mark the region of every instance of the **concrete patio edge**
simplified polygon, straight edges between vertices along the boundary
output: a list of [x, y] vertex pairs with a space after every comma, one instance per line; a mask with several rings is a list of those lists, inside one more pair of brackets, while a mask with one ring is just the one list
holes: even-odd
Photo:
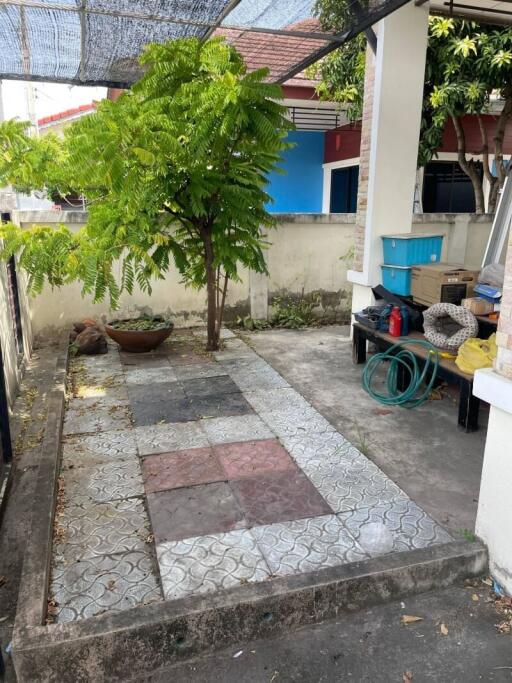
[[132, 675], [159, 669], [182, 659], [257, 637], [264, 637], [323, 620], [367, 606], [449, 585], [462, 579], [479, 575], [487, 568], [487, 550], [481, 543], [455, 542], [426, 549], [414, 550], [300, 575], [280, 578], [268, 583], [245, 585], [218, 593], [147, 605], [75, 622], [43, 626], [17, 620], [13, 652], [16, 671], [20, 681], [102, 681], [123, 680], [128, 662]]
[[47, 602], [56, 496], [60, 454], [60, 444], [65, 402], [65, 381], [68, 358], [68, 344], [59, 346], [53, 387], [48, 396], [48, 410], [43, 438], [41, 446], [36, 488], [33, 502], [30, 535], [25, 552], [15, 620], [13, 642], [16, 638], [17, 631], [28, 624], [39, 625], [44, 624], [47, 611]]

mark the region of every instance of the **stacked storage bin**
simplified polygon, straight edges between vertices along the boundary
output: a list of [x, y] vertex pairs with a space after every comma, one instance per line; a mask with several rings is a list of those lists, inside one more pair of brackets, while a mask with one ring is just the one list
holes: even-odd
[[382, 236], [383, 243], [384, 263], [381, 267], [382, 273], [383, 286], [393, 293], [404, 296], [410, 296], [411, 288], [411, 266], [439, 262], [441, 257], [443, 235], [421, 234], [407, 233], [403, 234]]

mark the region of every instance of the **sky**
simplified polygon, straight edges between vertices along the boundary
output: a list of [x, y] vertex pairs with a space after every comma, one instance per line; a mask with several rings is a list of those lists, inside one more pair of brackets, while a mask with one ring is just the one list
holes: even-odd
[[[95, 87], [72, 86], [63, 84], [33, 83], [35, 91], [35, 103], [36, 115], [38, 119], [47, 116], [84, 104], [88, 104], [95, 100], [101, 99], [106, 96], [106, 88]], [[17, 81], [2, 80], [2, 94], [4, 114], [5, 119], [17, 117], [25, 121], [28, 117], [26, 87], [24, 83]]]

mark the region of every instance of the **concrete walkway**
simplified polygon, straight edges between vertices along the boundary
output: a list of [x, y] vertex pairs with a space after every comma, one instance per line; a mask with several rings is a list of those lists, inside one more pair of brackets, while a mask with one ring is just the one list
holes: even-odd
[[319, 411], [332, 425], [361, 450], [435, 520], [445, 527], [457, 538], [461, 538], [462, 530], [474, 531], [489, 407], [482, 402], [480, 410], [480, 429], [468, 435], [457, 428], [457, 396], [455, 387], [444, 387], [442, 400], [430, 401], [412, 410], [382, 407], [365, 393], [361, 386], [362, 366], [352, 365], [349, 327], [334, 326], [300, 330], [270, 330], [246, 335], [252, 347]]
[[[219, 683], [346, 683], [480, 683], [484, 682], [509, 683], [512, 679], [512, 653], [510, 633], [499, 633], [496, 625], [503, 618], [497, 613], [490, 590], [476, 581], [473, 585], [460, 585], [377, 606], [285, 634], [280, 637], [241, 642], [221, 651], [170, 667], [142, 678], [133, 679], [134, 683]], [[418, 621], [407, 626], [400, 621], [403, 615], [420, 617]]]
[[112, 345], [107, 356], [79, 358], [71, 363], [68, 406], [65, 419], [60, 490], [55, 532], [51, 588], [50, 617], [61, 623], [161, 600], [170, 600], [343, 564], [393, 552], [450, 542], [450, 536], [280, 375], [241, 340], [228, 335], [224, 350], [212, 356], [203, 353], [204, 340], [200, 332], [179, 332], [153, 354], [123, 354]]

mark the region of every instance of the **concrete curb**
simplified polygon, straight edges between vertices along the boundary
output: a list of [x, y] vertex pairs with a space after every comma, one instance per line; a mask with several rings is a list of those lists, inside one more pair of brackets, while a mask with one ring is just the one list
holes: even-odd
[[[162, 668], [183, 659], [250, 639], [273, 635], [368, 606], [447, 586], [459, 580], [481, 574], [487, 568], [487, 552], [482, 543], [456, 542], [426, 549], [405, 552], [301, 575], [275, 579], [270, 583], [246, 585], [214, 594], [146, 605], [81, 621], [45, 626], [29, 621], [17, 621], [13, 653], [18, 680], [22, 682], [55, 681], [61, 683], [81, 681], [124, 681], [129, 670], [131, 677]], [[31, 616], [26, 609], [24, 617]]]
[[54, 377], [55, 385], [48, 395], [48, 410], [44, 435], [41, 445], [41, 453], [33, 504], [33, 510], [30, 535], [24, 557], [23, 568], [20, 584], [13, 636], [14, 644], [17, 632], [28, 624], [41, 625], [46, 621], [47, 603], [55, 505], [60, 458], [60, 444], [65, 402], [65, 380], [68, 358], [67, 344], [65, 350], [60, 347]]

